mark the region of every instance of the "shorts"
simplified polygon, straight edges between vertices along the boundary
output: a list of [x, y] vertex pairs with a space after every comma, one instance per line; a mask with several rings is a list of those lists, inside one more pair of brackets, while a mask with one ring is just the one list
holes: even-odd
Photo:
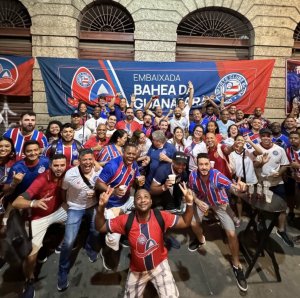
[[[61, 207], [53, 213], [47, 216], [34, 220], [31, 221], [32, 233], [32, 250], [29, 256], [36, 254], [43, 245], [43, 240], [49, 226], [55, 223], [65, 223], [67, 219], [67, 214], [66, 210]], [[27, 231], [28, 229], [28, 221], [27, 223]]]
[[[116, 251], [120, 250], [119, 249], [119, 245], [121, 234], [115, 233], [107, 233], [105, 237], [105, 239], [106, 245]], [[125, 203], [125, 204], [119, 207], [122, 211], [123, 213], [127, 213], [127, 210], [131, 208], [134, 204], [134, 198], [130, 196], [126, 202]], [[115, 218], [116, 216], [109, 210], [111, 209], [105, 209], [104, 215], [106, 220], [109, 219]]]
[[[217, 215], [220, 220], [221, 223], [224, 230], [229, 231], [235, 231], [235, 226], [233, 221], [227, 211], [228, 204], [221, 204], [223, 205], [211, 206], [210, 205], [210, 209], [212, 209]], [[194, 215], [193, 220], [195, 220], [197, 222], [202, 222], [202, 219], [204, 215], [203, 212], [195, 205], [193, 205], [197, 207], [194, 208]]]
[[158, 296], [164, 298], [173, 297], [171, 298], [179, 297], [179, 293], [174, 279], [167, 259], [160, 263], [157, 267], [152, 270], [148, 271], [140, 272], [135, 272], [129, 271], [125, 287], [125, 292], [124, 297], [127, 298], [143, 297], [144, 289], [150, 280], [155, 287], [158, 293]]

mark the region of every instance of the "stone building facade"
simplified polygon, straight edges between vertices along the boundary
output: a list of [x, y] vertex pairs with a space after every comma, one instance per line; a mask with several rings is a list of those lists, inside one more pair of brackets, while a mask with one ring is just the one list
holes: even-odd
[[[176, 53], [178, 45], [178, 36], [177, 32], [178, 26], [184, 18], [195, 11], [207, 8], [221, 9], [240, 15], [249, 22], [251, 30], [249, 59], [265, 59], [272, 58], [276, 59], [268, 94], [265, 115], [272, 119], [281, 119], [285, 117], [285, 67], [286, 59], [296, 54], [294, 37], [296, 28], [300, 21], [300, 0], [248, 0], [115, 0], [104, 3], [118, 2], [131, 16], [134, 23], [133, 43], [134, 47], [134, 61], [176, 61]], [[20, 0], [30, 15], [32, 23], [30, 29], [33, 57], [42, 56], [49, 57], [79, 58], [80, 32], [80, 22], [83, 12], [88, 5], [92, 5], [93, 0]], [[45, 90], [38, 64], [36, 61], [33, 74], [33, 109], [38, 115], [38, 124], [45, 125], [49, 120], [46, 102]], [[57, 117], [65, 122], [66, 118]]]

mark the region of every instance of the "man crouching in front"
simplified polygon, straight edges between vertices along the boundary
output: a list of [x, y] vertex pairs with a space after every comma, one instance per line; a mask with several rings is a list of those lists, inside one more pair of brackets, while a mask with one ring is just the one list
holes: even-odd
[[179, 293], [169, 266], [167, 257], [167, 250], [164, 246], [163, 236], [168, 228], [185, 228], [189, 226], [191, 222], [193, 214], [193, 196], [191, 191], [184, 183], [180, 186], [187, 204], [186, 212], [181, 216], [169, 213], [165, 211], [159, 211], [155, 209], [151, 209], [152, 201], [150, 193], [147, 190], [141, 189], [137, 191], [134, 198], [135, 212], [131, 214], [124, 214], [112, 219], [105, 221], [104, 214], [104, 210], [109, 198], [113, 191], [113, 188], [109, 188], [101, 194], [95, 222], [96, 228], [99, 232], [119, 233], [128, 236], [129, 243], [131, 250], [130, 270], [129, 271], [125, 288], [125, 293], [124, 297], [142, 297], [146, 286], [149, 280], [153, 283], [160, 297], [179, 297]]

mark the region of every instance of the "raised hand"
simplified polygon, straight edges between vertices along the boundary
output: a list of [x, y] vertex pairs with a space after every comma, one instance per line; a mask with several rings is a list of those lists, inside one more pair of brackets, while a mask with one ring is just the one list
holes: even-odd
[[186, 203], [193, 203], [194, 199], [192, 191], [187, 187], [186, 182], [182, 182], [184, 183], [180, 183], [179, 186], [185, 198]]
[[13, 184], [17, 184], [21, 183], [25, 175], [26, 174], [19, 172], [21, 173], [15, 173], [17, 172], [13, 171]]
[[136, 102], [136, 96], [137, 95], [133, 94], [131, 96], [131, 102]]
[[48, 196], [49, 194], [47, 193], [44, 197], [38, 200], [34, 201], [33, 206], [32, 204], [32, 208], [39, 208], [45, 210], [49, 209], [48, 208], [48, 205], [45, 203], [47, 202], [53, 198], [53, 196]]
[[269, 161], [271, 157], [269, 156], [268, 152], [264, 152], [262, 156], [262, 163], [265, 164]]
[[107, 189], [105, 192], [104, 192], [100, 194], [99, 199], [99, 206], [105, 207], [108, 201], [114, 190], [114, 188], [111, 188], [109, 185]]
[[238, 177], [238, 181], [233, 183], [236, 190], [240, 192], [245, 192], [247, 190], [247, 186], [246, 183], [245, 183], [241, 181], [241, 177]]
[[193, 84], [190, 80], [188, 83], [188, 89], [189, 91], [194, 88], [193, 85]]

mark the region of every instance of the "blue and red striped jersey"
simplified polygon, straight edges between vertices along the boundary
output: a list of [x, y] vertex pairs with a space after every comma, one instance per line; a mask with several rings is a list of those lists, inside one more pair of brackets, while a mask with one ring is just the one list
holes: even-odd
[[199, 199], [206, 202], [211, 206], [215, 206], [229, 203], [228, 202], [228, 197], [226, 191], [230, 189], [232, 182], [224, 175], [219, 171], [215, 169], [211, 169], [209, 172], [209, 176], [206, 182], [203, 179], [198, 171], [199, 170], [195, 170], [190, 173], [189, 180], [189, 185]]

